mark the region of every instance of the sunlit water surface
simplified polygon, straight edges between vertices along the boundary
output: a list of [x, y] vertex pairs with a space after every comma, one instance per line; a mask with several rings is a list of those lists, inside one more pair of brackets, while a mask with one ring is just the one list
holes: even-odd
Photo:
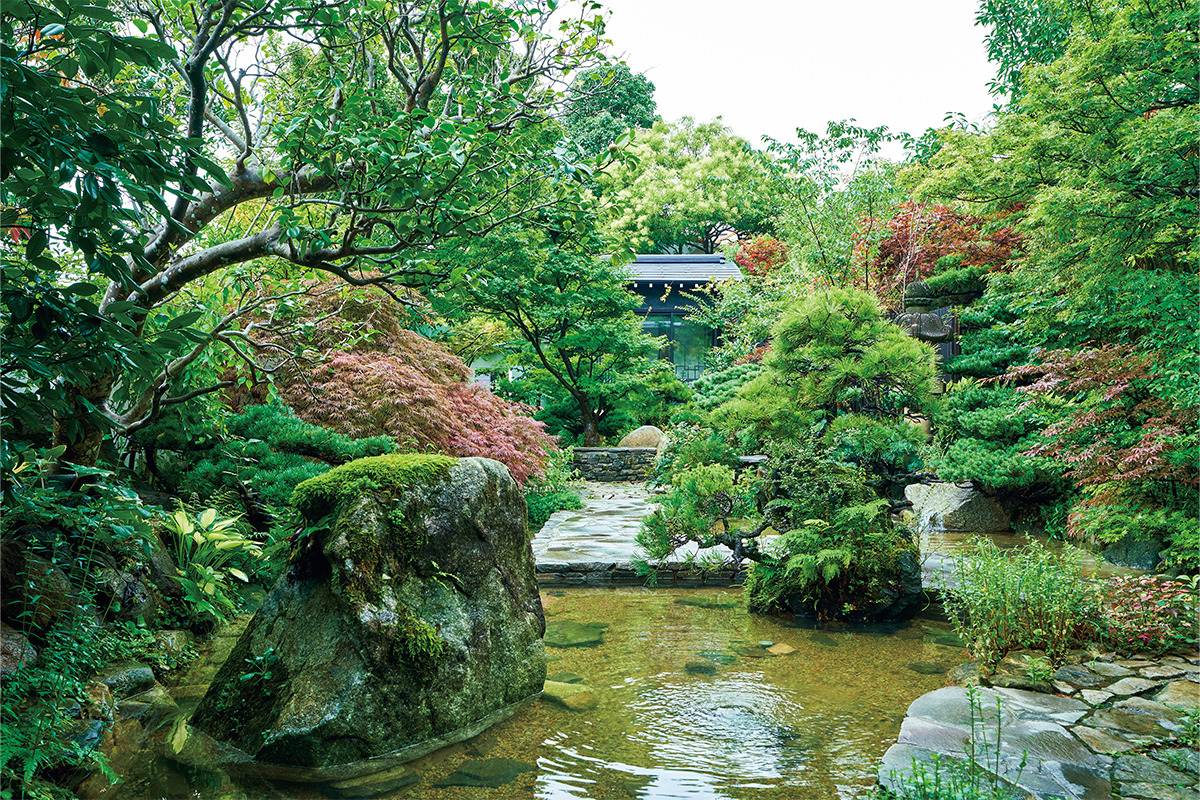
[[[597, 707], [575, 712], [541, 699], [524, 705], [515, 716], [472, 739], [411, 763], [417, 782], [384, 796], [444, 800], [471, 798], [611, 798], [717, 800], [728, 798], [868, 798], [879, 759], [896, 736], [906, 708], [917, 696], [946, 684], [944, 670], [964, 660], [945, 620], [928, 613], [904, 624], [861, 628], [800, 626], [788, 619], [747, 613], [740, 590], [577, 589], [545, 592], [543, 598], [548, 622], [607, 623], [601, 645], [547, 649], [550, 674], [571, 672], [596, 693]], [[118, 796], [163, 796], [184, 789], [194, 797], [283, 796], [325, 796], [310, 787], [234, 786], [224, 776], [180, 769], [165, 760], [147, 757]], [[499, 758], [515, 760], [531, 767], [500, 787], [437, 786], [476, 761]], [[788, 644], [795, 652], [772, 656], [767, 644]]]

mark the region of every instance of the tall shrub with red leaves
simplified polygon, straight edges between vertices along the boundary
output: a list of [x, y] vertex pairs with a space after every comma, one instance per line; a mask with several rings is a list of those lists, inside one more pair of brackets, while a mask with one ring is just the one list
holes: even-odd
[[[857, 287], [873, 292], [886, 303], [897, 303], [907, 284], [933, 276], [941, 259], [955, 255], [955, 267], [986, 267], [992, 269], [1004, 269], [1023, 240], [1011, 227], [1001, 227], [988, 234], [982, 230], [989, 221], [983, 217], [965, 213], [945, 205], [923, 205], [913, 202], [899, 204], [891, 219], [883, 223], [884, 237], [877, 242], [862, 234], [855, 245], [855, 258], [862, 266], [856, 279]], [[865, 219], [859, 224], [860, 232], [879, 227], [879, 220]]]
[[744, 242], [734, 256], [734, 260], [746, 274], [757, 277], [765, 276], [786, 262], [788, 258], [788, 247], [784, 242], [770, 235], [762, 235]]
[[484, 386], [471, 381], [471, 368], [445, 347], [401, 326], [392, 301], [383, 294], [359, 291], [312, 296], [298, 313], [317, 322], [306, 344], [319, 350], [324, 356], [308, 367], [282, 370], [275, 380], [282, 401], [304, 420], [355, 437], [389, 435], [404, 449], [493, 458], [505, 464], [519, 484], [543, 473], [548, 453], [558, 449], [555, 441], [532, 416], [534, 408], [497, 397]]

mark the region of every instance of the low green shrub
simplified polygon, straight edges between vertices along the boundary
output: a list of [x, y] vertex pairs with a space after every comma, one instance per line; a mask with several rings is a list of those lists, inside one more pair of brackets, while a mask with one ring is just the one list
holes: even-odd
[[969, 642], [974, 658], [993, 664], [1011, 649], [1041, 649], [1057, 663], [1071, 650], [1098, 638], [1101, 607], [1095, 585], [1081, 574], [1078, 554], [1073, 551], [1052, 552], [1036, 542], [1011, 550], [1002, 550], [988, 539], [976, 537], [956, 554], [956, 587], [943, 587], [944, 604], [961, 637]]
[[574, 454], [572, 446], [555, 452], [549, 453], [545, 470], [542, 476], [527, 483], [524, 495], [526, 500], [528, 516], [527, 526], [530, 531], [537, 533], [555, 511], [583, 508], [583, 502], [573, 487], [579, 479], [579, 474], [574, 468]]
[[583, 502], [577, 493], [571, 490], [547, 492], [526, 492], [525, 497], [528, 514], [528, 520], [527, 525], [529, 530], [536, 533], [544, 526], [552, 514], [558, 511], [578, 509], [584, 506]]
[[685, 421], [674, 424], [665, 431], [667, 442], [656, 458], [650, 482], [661, 485], [670, 485], [674, 476], [696, 467], [711, 464], [733, 465], [737, 463], [734, 451], [720, 434], [711, 427], [700, 422]]
[[232, 588], [232, 578], [247, 584], [264, 554], [259, 543], [245, 537], [234, 528], [236, 518], [220, 518], [215, 508], [208, 508], [194, 518], [181, 507], [164, 519], [163, 524], [174, 545], [174, 556], [184, 594], [184, 609], [189, 616], [218, 623], [224, 623], [238, 611], [237, 597]]
[[693, 401], [697, 407], [704, 411], [711, 411], [736, 396], [739, 389], [763, 371], [761, 364], [753, 362], [730, 365], [723, 369], [707, 371], [690, 385], [695, 394]]

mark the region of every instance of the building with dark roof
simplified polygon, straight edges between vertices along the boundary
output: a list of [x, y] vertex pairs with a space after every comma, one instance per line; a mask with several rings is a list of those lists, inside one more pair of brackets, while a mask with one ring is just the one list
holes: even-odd
[[629, 264], [633, 290], [645, 300], [638, 314], [643, 317], [643, 330], [650, 335], [666, 337], [667, 344], [659, 356], [674, 363], [677, 376], [684, 381], [694, 380], [704, 371], [704, 354], [715, 344], [719, 332], [685, 318], [694, 304], [683, 292], [692, 292], [710, 283], [731, 279], [741, 279], [742, 275], [737, 265], [726, 260], [724, 255], [691, 254], [681, 255], [642, 254]]

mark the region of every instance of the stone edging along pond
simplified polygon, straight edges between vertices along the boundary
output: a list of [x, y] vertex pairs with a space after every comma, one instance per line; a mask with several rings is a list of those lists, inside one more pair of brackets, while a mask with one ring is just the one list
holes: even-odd
[[[1179, 735], [1187, 724], [1187, 714], [1200, 706], [1200, 658], [1172, 656], [1118, 660], [1110, 654], [1087, 660], [1080, 656], [1057, 670], [1049, 681], [1033, 681], [1022, 675], [1030, 660], [1017, 653], [1005, 659], [990, 688], [969, 689], [955, 685], [925, 694], [910, 705], [896, 744], [887, 751], [879, 768], [879, 783], [891, 788], [920, 761], [928, 772], [932, 760], [963, 760], [974, 727], [976, 748], [975, 761], [990, 774], [999, 764], [999, 776], [1034, 798], [1199, 800], [1200, 752], [1180, 746]], [[979, 671], [966, 664], [951, 671], [951, 677], [963, 683], [980, 683]], [[1021, 685], [1043, 689], [1031, 691]]]

